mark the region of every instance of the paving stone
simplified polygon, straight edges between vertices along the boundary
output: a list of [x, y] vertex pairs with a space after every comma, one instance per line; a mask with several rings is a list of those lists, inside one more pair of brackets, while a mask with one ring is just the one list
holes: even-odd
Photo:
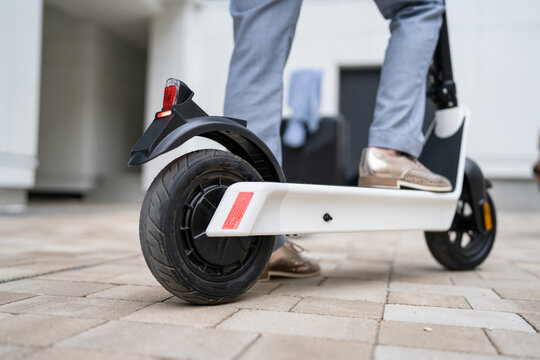
[[521, 314], [520, 314], [527, 322], [535, 328], [537, 332], [540, 332], [540, 314], [523, 313]]
[[173, 295], [163, 288], [161, 287], [131, 285], [121, 285], [88, 295], [88, 297], [102, 298], [123, 300], [153, 302], [159, 302], [172, 297]]
[[497, 351], [493, 347], [482, 329], [465, 327], [437, 325], [429, 324], [430, 331], [425, 331], [426, 324], [406, 322], [386, 321], [382, 321], [379, 332], [378, 343], [383, 344], [435, 349], [452, 351], [467, 352], [474, 352], [492, 354], [497, 354]]
[[19, 267], [0, 267], [0, 282], [13, 280], [18, 279], [34, 276], [44, 273], [46, 271], [38, 271], [38, 270]]
[[26, 359], [26, 356], [36, 351], [35, 349], [20, 346], [8, 345], [0, 345], [0, 359], [5, 360], [17, 360]]
[[[505, 288], [523, 290], [531, 290], [538, 291], [540, 284], [540, 278], [536, 281], [526, 280], [500, 279], [465, 279], [453, 278], [454, 282], [457, 286], [475, 287], [494, 288], [492, 289]], [[467, 294], [470, 296], [475, 296], [471, 294]]]
[[52, 360], [65, 359], [88, 360], [145, 360], [156, 359], [155, 357], [143, 355], [128, 354], [94, 351], [65, 348], [55, 347], [47, 348], [41, 351], [38, 351], [25, 358], [25, 360]]
[[[213, 308], [222, 308], [249, 309], [263, 310], [284, 311], [290, 311], [302, 298], [297, 296], [277, 295], [269, 295], [253, 293], [249, 293], [240, 297], [233, 302], [217, 306], [213, 306]], [[165, 302], [176, 304], [185, 307], [190, 305], [178, 298], [171, 298]]]
[[141, 270], [143, 271], [132, 272], [112, 277], [107, 279], [103, 279], [103, 281], [115, 284], [142, 285], [147, 286], [157, 286], [161, 287], [161, 286], [151, 273], [150, 270]]
[[150, 303], [107, 299], [71, 297], [47, 296], [39, 296], [9, 304], [0, 306], [0, 312], [17, 313], [26, 313], [63, 316], [110, 320], [119, 318], [149, 305]]
[[382, 317], [383, 304], [374, 302], [354, 300], [331, 299], [323, 298], [306, 297], [299, 302], [292, 310], [293, 312], [313, 314], [342, 316], [378, 319]]
[[329, 278], [319, 286], [314, 282], [305, 282], [298, 284], [293, 281], [285, 283], [271, 294], [292, 295], [294, 296], [311, 297], [332, 298], [350, 300], [362, 300], [374, 302], [385, 302], [387, 290], [386, 282], [376, 281], [366, 281], [354, 279], [347, 279]]
[[[531, 300], [540, 301], [540, 289], [528, 289], [510, 288], [505, 288], [495, 287], [494, 289], [497, 294], [503, 298], [510, 299]], [[540, 284], [539, 287], [540, 288]]]
[[499, 311], [520, 313], [524, 313], [528, 312], [540, 314], [540, 301], [513, 300], [505, 299], [493, 299], [485, 298], [467, 297], [467, 300], [474, 310], [478, 310]]
[[377, 325], [376, 321], [369, 319], [352, 318], [294, 313], [253, 310], [241, 310], [220, 324], [217, 328], [224, 329], [289, 335], [327, 338], [353, 340], [374, 343]]
[[311, 338], [295, 336], [272, 335], [264, 334], [243, 353], [240, 359], [281, 360], [295, 360], [302, 359], [319, 360], [335, 359], [346, 360], [348, 359], [353, 360], [370, 359], [372, 350], [372, 344], [350, 341], [330, 339]]
[[507, 355], [530, 357], [540, 357], [540, 333], [527, 333], [518, 331], [498, 330], [487, 331], [488, 335], [502, 354]]
[[8, 318], [0, 320], [0, 343], [9, 344], [33, 346], [43, 346], [48, 345], [103, 323], [102, 320], [72, 318], [46, 315], [22, 314], [12, 316]]
[[377, 345], [374, 352], [374, 359], [377, 360], [431, 360], [435, 359], [454, 360], [509, 360], [514, 358], [503, 356], [498, 356], [479, 354], [475, 354], [459, 352], [455, 352], [407, 347], [384, 345]]
[[515, 267], [509, 266], [499, 267], [501, 266], [482, 266], [476, 271], [482, 279], [500, 279], [523, 280], [538, 280], [538, 278], [533, 275]]
[[453, 283], [450, 277], [445, 275], [425, 273], [426, 272], [420, 272], [416, 273], [411, 273], [405, 274], [393, 273], [390, 281], [401, 282], [413, 283], [428, 284], [441, 284], [452, 285]]
[[0, 305], [2, 305], [26, 299], [34, 296], [36, 295], [25, 293], [17, 293], [2, 291], [0, 291]]
[[0, 284], [0, 291], [20, 292], [41, 295], [77, 296], [83, 296], [106, 289], [111, 287], [111, 285], [85, 282], [59, 281], [53, 280], [27, 279]]
[[435, 307], [402, 305], [394, 304], [385, 304], [384, 320], [388, 320], [446, 325], [504, 329], [534, 332], [533, 328], [517, 314], [502, 312], [459, 309], [454, 309]]
[[121, 319], [124, 320], [152, 323], [178, 325], [184, 325], [196, 327], [210, 327], [214, 326], [230, 316], [238, 310], [236, 308], [227, 306], [201, 306], [184, 303], [168, 302], [164, 302], [151, 305], [139, 311], [130, 314]]
[[104, 282], [104, 280], [119, 276], [134, 271], [139, 271], [140, 267], [121, 265], [116, 263], [112, 264], [107, 263], [84, 268], [57, 272], [50, 274], [43, 275], [38, 278], [42, 279], [75, 281], [98, 282]]
[[422, 306], [445, 307], [450, 308], [456, 308], [469, 309], [471, 308], [464, 297], [460, 296], [446, 295], [430, 294], [414, 293], [396, 292], [392, 291], [389, 295], [388, 300], [389, 305], [390, 304], [417, 305]]
[[274, 290], [281, 285], [281, 283], [273, 281], [257, 281], [254, 286], [248, 290], [248, 293], [263, 294], [269, 294]]
[[351, 260], [347, 260], [337, 263], [335, 269], [326, 269], [322, 272], [325, 277], [332, 277], [368, 280], [372, 280], [387, 281], [390, 275], [391, 263], [369, 261]]
[[236, 301], [232, 303], [221, 305], [224, 307], [232, 307], [242, 309], [271, 310], [276, 311], [289, 311], [303, 298], [295, 296], [250, 294], [248, 294], [241, 297]]
[[249, 344], [256, 339], [257, 334], [251, 333], [212, 329], [142, 323], [126, 321], [113, 321], [58, 343], [58, 346], [63, 347], [86, 349], [101, 351], [155, 356], [162, 357], [177, 357], [193, 359], [231, 359], [235, 357]]
[[394, 291], [407, 292], [430, 294], [452, 295], [459, 296], [467, 296], [499, 298], [495, 292], [490, 289], [478, 287], [471, 287], [447, 285], [423, 284], [399, 282], [390, 282], [390, 289]]

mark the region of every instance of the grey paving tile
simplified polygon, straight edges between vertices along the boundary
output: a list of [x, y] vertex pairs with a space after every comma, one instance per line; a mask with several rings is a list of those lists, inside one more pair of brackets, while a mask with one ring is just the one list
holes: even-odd
[[17, 313], [23, 313], [53, 315], [85, 318], [110, 320], [119, 318], [149, 305], [151, 303], [105, 299], [71, 297], [49, 296], [39, 296], [36, 297], [1, 306], [0, 307], [0, 312]]
[[271, 360], [295, 360], [302, 359], [319, 360], [335, 359], [346, 360], [348, 359], [353, 360], [370, 359], [372, 350], [372, 344], [351, 341], [328, 339], [312, 338], [296, 336], [289, 336], [264, 334], [252, 345], [244, 352], [240, 358], [244, 360], [250, 359]]
[[461, 309], [454, 309], [435, 307], [388, 304], [385, 305], [384, 320], [389, 320], [420, 323], [425, 323], [458, 326], [464, 326], [486, 328], [508, 329], [529, 332], [534, 332], [534, 329], [518, 315], [512, 313]]
[[256, 338], [257, 334], [251, 333], [212, 329], [142, 323], [127, 321], [113, 321], [61, 342], [57, 345], [63, 347], [94, 350], [99, 351], [167, 357], [174, 358], [178, 357], [192, 359], [231, 359], [238, 355]]
[[435, 359], [454, 360], [509, 360], [514, 359], [513, 357], [499, 356], [458, 352], [427, 349], [387, 345], [377, 345], [374, 352], [374, 359], [377, 360], [431, 360]]
[[217, 328], [224, 329], [265, 333], [287, 335], [353, 340], [372, 343], [375, 339], [376, 327], [376, 321], [369, 319], [351, 318], [343, 317], [281, 312], [250, 310], [241, 310], [220, 324]]
[[494, 290], [500, 297], [508, 299], [527, 300], [540, 301], [540, 284], [537, 289], [533, 289], [511, 288], [495, 287]]
[[540, 314], [540, 301], [519, 300], [501, 299], [482, 298], [472, 297], [467, 297], [467, 300], [474, 310], [478, 310], [499, 311], [521, 313], [535, 313]]
[[21, 346], [9, 345], [0, 345], [0, 359], [5, 360], [20, 360], [24, 359], [29, 355], [37, 351], [36, 349]]
[[382, 303], [378, 303], [366, 301], [321, 298], [305, 297], [292, 310], [293, 312], [313, 314], [355, 317], [378, 319], [382, 318], [382, 311], [384, 306]]
[[263, 294], [269, 294], [274, 290], [282, 284], [276, 281], [259, 281], [255, 283], [255, 284], [249, 291], [248, 289], [248, 293]]
[[122, 318], [122, 320], [151, 323], [164, 324], [193, 326], [194, 327], [210, 327], [214, 326], [230, 316], [237, 311], [236, 308], [228, 306], [201, 306], [184, 303], [167, 302], [156, 303], [138, 311], [130, 314]]
[[464, 297], [460, 296], [450, 295], [428, 294], [409, 292], [398, 292], [392, 291], [389, 293], [388, 302], [390, 304], [417, 305], [422, 306], [430, 306], [439, 307], [456, 308], [469, 309], [471, 308]]
[[87, 319], [81, 319], [46, 315], [24, 314], [19, 314], [0, 320], [0, 343], [7, 344], [33, 346], [45, 346], [73, 335], [103, 323], [103, 320]]
[[540, 333], [527, 333], [519, 331], [511, 331], [494, 329], [496, 330], [487, 331], [487, 335], [491, 338], [495, 345], [501, 352], [502, 354], [507, 355], [529, 357], [540, 357]]
[[385, 302], [387, 290], [386, 282], [378, 281], [369, 281], [353, 279], [333, 278], [328, 278], [319, 287], [315, 281], [311, 282], [306, 281], [299, 283], [292, 281], [285, 283], [274, 291], [272, 294], [291, 295], [296, 296], [309, 297], [331, 298], [349, 300], [361, 300], [375, 302]]
[[39, 295], [79, 296], [83, 296], [112, 287], [111, 285], [86, 282], [58, 281], [54, 280], [27, 279], [25, 280], [13, 281], [8, 283], [0, 284], [0, 291], [4, 291], [28, 293]]
[[97, 351], [74, 349], [68, 348], [52, 347], [37, 351], [26, 357], [25, 360], [52, 360], [65, 359], [88, 360], [146, 360], [159, 359], [156, 357], [145, 355], [140, 355], [121, 353], [117, 353]]
[[22, 293], [17, 293], [2, 291], [0, 291], [0, 305], [2, 305], [26, 299], [35, 296], [34, 294]]
[[[379, 344], [403, 346], [444, 350], [462, 352], [484, 353], [489, 354], [497, 354], [496, 350], [492, 345], [482, 329], [467, 327], [449, 326], [406, 322], [388, 321], [382, 321], [378, 340]], [[426, 327], [430, 328], [430, 331], [425, 331]]]
[[481, 297], [500, 298], [493, 290], [487, 288], [462, 286], [429, 284], [407, 283], [401, 282], [390, 282], [390, 289], [394, 291], [405, 292], [410, 292], [426, 294], [455, 295], [453, 296], [470, 296]]
[[174, 296], [162, 287], [131, 285], [120, 285], [118, 286], [112, 287], [105, 290], [88, 295], [89, 297], [135, 301], [156, 302], [162, 301]]

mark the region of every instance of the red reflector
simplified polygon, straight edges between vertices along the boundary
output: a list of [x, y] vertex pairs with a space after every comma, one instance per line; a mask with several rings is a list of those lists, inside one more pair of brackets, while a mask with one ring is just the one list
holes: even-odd
[[172, 115], [172, 110], [166, 110], [168, 111], [163, 111], [157, 114], [157, 117], [160, 118], [166, 117]]
[[164, 90], [163, 105], [163, 110], [168, 110], [171, 106], [175, 104], [176, 96], [177, 92], [177, 88], [174, 84], [170, 86], [166, 86]]
[[253, 192], [240, 192], [237, 197], [223, 225], [222, 230], [232, 230], [237, 229], [243, 217], [252, 198], [254, 194]]

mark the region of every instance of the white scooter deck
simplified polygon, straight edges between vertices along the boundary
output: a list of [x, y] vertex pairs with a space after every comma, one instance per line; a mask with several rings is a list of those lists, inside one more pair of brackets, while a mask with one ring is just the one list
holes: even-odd
[[208, 237], [293, 234], [353, 232], [387, 230], [412, 230], [445, 231], [450, 228], [462, 189], [465, 158], [465, 136], [468, 114], [467, 108], [460, 107], [436, 112], [434, 134], [440, 138], [449, 137], [463, 124], [463, 135], [454, 191], [447, 193], [436, 193], [414, 190], [392, 189], [263, 182], [241, 182], [231, 185], [225, 193], [206, 231]]

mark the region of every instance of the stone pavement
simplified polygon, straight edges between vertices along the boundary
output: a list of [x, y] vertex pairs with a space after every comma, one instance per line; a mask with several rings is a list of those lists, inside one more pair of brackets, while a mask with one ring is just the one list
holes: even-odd
[[504, 213], [499, 215], [499, 232], [495, 248], [485, 264], [473, 272], [451, 272], [443, 270], [430, 256], [421, 232], [371, 233], [332, 236], [322, 235], [301, 238], [296, 241], [311, 251], [307, 254], [321, 261], [322, 275], [313, 279], [260, 281], [238, 302], [220, 306], [192, 306], [172, 297], [152, 277], [141, 256], [138, 240], [138, 209], [131, 206], [115, 207], [85, 205], [48, 207], [33, 210], [30, 215], [0, 218], [0, 358], [5, 359], [291, 359], [475, 359], [540, 358], [540, 213]]

